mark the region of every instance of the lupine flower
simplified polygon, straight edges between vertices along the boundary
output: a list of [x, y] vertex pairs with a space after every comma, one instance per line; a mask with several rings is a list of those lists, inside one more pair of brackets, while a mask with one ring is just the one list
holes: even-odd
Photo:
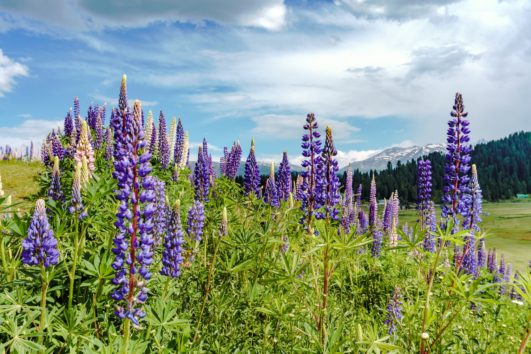
[[481, 237], [480, 242], [477, 252], [477, 263], [478, 267], [483, 268], [486, 266], [487, 256], [486, 251], [485, 240], [482, 238]]
[[184, 234], [182, 227], [180, 213], [180, 202], [178, 200], [174, 206], [169, 219], [168, 226], [168, 231], [164, 238], [164, 250], [162, 256], [162, 262], [163, 266], [160, 272], [163, 275], [175, 278], [179, 276], [181, 272], [181, 265], [183, 261], [183, 257], [182, 254], [183, 250], [182, 246], [184, 242], [183, 238]]
[[457, 226], [457, 215], [461, 215], [466, 218], [468, 214], [470, 201], [469, 174], [470, 169], [469, 165], [471, 158], [472, 147], [469, 142], [469, 121], [465, 119], [469, 113], [465, 112], [461, 93], [456, 93], [451, 119], [448, 123], [449, 128], [447, 135], [447, 149], [445, 169], [442, 205], [442, 215], [446, 218], [450, 217], [454, 219]]
[[255, 155], [255, 149], [254, 140], [251, 140], [251, 148], [245, 164], [244, 182], [245, 194], [248, 195], [251, 193], [258, 197], [260, 196], [260, 174]]
[[356, 199], [355, 206], [356, 210], [360, 210], [361, 209], [361, 205], [362, 189], [362, 184], [360, 183], [357, 189], [356, 194]]
[[301, 146], [304, 159], [301, 165], [304, 170], [301, 174], [303, 181], [301, 187], [302, 192], [301, 204], [301, 208], [304, 212], [304, 217], [302, 221], [306, 220], [304, 223], [309, 233], [313, 232], [311, 225], [315, 209], [320, 208], [316, 203], [316, 188], [317, 170], [321, 159], [320, 155], [322, 151], [320, 138], [320, 134], [317, 130], [318, 128], [318, 124], [314, 114], [313, 113], [309, 113], [306, 118], [306, 123], [303, 127], [307, 133], [303, 134]]
[[392, 201], [394, 197], [394, 192], [393, 192], [390, 197], [388, 201], [387, 199], [384, 204], [384, 209], [382, 217], [383, 218], [382, 222], [383, 230], [387, 233], [391, 228], [393, 212]]
[[95, 169], [94, 160], [95, 162], [92, 146], [89, 140], [88, 133], [88, 127], [87, 122], [83, 121], [81, 130], [81, 134], [79, 140], [77, 144], [76, 151], [74, 155], [74, 159], [76, 163], [78, 162], [82, 162], [83, 157], [85, 157], [87, 161], [89, 173], [89, 178], [91, 177]]
[[105, 138], [105, 159], [109, 161], [111, 161], [113, 157], [114, 153], [113, 148], [113, 134], [112, 127], [110, 127], [106, 129]]
[[57, 156], [61, 159], [64, 157], [65, 153], [64, 149], [58, 136], [56, 134], [52, 139], [51, 147], [51, 151], [53, 156]]
[[345, 189], [344, 200], [342, 208], [342, 215], [341, 224], [344, 231], [347, 235], [350, 231], [350, 228], [355, 219], [355, 212], [353, 202], [353, 190], [352, 186], [353, 180], [353, 176], [351, 167], [349, 166], [346, 174]]
[[513, 283], [511, 287], [510, 298], [514, 300], [522, 300], [522, 297], [519, 292], [518, 292], [514, 289], [519, 286], [522, 291], [524, 290], [523, 287], [522, 287], [518, 285], [519, 281], [519, 276], [517, 272], [514, 276], [513, 281]]
[[179, 180], [179, 176], [180, 172], [179, 171], [179, 167], [177, 163], [175, 163], [174, 166], [172, 173], [172, 179], [175, 183], [176, 182]]
[[397, 246], [398, 242], [398, 235], [397, 231], [398, 223], [398, 213], [400, 208], [399, 204], [398, 191], [395, 191], [389, 201], [389, 206], [391, 210], [391, 223], [390, 227], [389, 232], [390, 245], [393, 247]]
[[[52, 172], [52, 176], [49, 190], [48, 191], [48, 195], [52, 200], [57, 201], [61, 201], [65, 198], [61, 187], [60, 176], [59, 157], [55, 155], [54, 160], [54, 164]], [[1, 189], [1, 182], [0, 184], [0, 191]]]
[[489, 254], [487, 263], [487, 267], [489, 271], [489, 272], [493, 274], [497, 272], [496, 250], [494, 248], [493, 250], [489, 250]]
[[223, 208], [221, 221], [219, 229], [219, 236], [222, 237], [227, 236], [228, 234], [228, 220], [227, 209], [225, 205]]
[[73, 122], [72, 116], [71, 114], [71, 110], [69, 110], [64, 120], [64, 132], [65, 136], [70, 136], [72, 133], [74, 127]]
[[177, 124], [176, 117], [173, 117], [170, 126], [170, 130], [168, 139], [169, 141], [170, 161], [170, 162], [174, 162], [175, 149], [176, 141], [176, 126]]
[[364, 211], [360, 209], [358, 213], [358, 220], [357, 233], [359, 234], [364, 233], [367, 231], [368, 227], [369, 226], [367, 217]]
[[333, 142], [332, 129], [327, 126], [326, 131], [325, 144], [322, 153], [320, 164], [319, 164], [316, 182], [316, 201], [320, 206], [324, 206], [325, 212], [316, 212], [316, 218], [329, 218], [334, 220], [338, 220], [339, 211], [337, 207], [340, 201], [338, 171], [338, 163], [335, 157], [338, 154]]
[[208, 170], [209, 181], [210, 185], [213, 185], [213, 183], [215, 176], [215, 172], [213, 166], [212, 157], [208, 152], [208, 144], [206, 138], [203, 138], [203, 150], [204, 160], [206, 164], [206, 166]]
[[475, 242], [475, 238], [473, 234], [468, 234], [470, 235], [465, 236], [465, 243], [463, 251], [464, 252], [463, 257], [463, 268], [468, 274], [475, 275], [477, 274], [477, 263]]
[[229, 152], [227, 147], [225, 146], [223, 149], [223, 156], [220, 157], [220, 170], [222, 175], [225, 176], [226, 176], [226, 170], [227, 162], [229, 158]]
[[52, 265], [57, 265], [59, 258], [59, 252], [57, 249], [57, 241], [47, 219], [45, 202], [42, 198], [36, 201], [36, 207], [32, 219], [28, 228], [27, 236], [22, 242], [22, 262], [27, 265], [40, 265], [46, 268]]
[[81, 193], [82, 181], [82, 165], [80, 162], [76, 162], [75, 167], [73, 179], [72, 190], [72, 194], [69, 208], [68, 209], [70, 213], [77, 215], [78, 219], [82, 219], [86, 217], [87, 213], [83, 205]]
[[151, 133], [151, 138], [149, 147], [149, 151], [152, 156], [156, 157], [158, 154], [158, 139], [157, 132], [154, 121], [152, 124]]
[[153, 229], [154, 247], [157, 248], [166, 233], [167, 225], [168, 208], [166, 204], [165, 183], [157, 178], [153, 176], [154, 198], [154, 209], [155, 209], [153, 217]]
[[166, 121], [162, 111], [160, 111], [159, 119], [158, 144], [158, 150], [162, 169], [167, 169], [170, 159], [170, 153], [166, 130]]
[[429, 223], [427, 221], [430, 210], [432, 193], [432, 182], [431, 165], [431, 161], [426, 159], [427, 160], [419, 160], [417, 166], [417, 212], [421, 229], [425, 229]]
[[105, 126], [106, 114], [106, 103], [104, 103], [102, 107], [101, 107], [99, 111], [102, 127]]
[[[499, 268], [495, 274], [494, 278], [494, 282], [499, 283], [503, 278], [505, 276], [506, 268], [504, 255], [502, 253], [500, 261]], [[503, 285], [500, 289], [500, 293], [503, 294], [505, 290], [505, 288]]]
[[481, 221], [482, 207], [482, 192], [481, 188], [479, 184], [477, 171], [475, 163], [472, 166], [472, 176], [470, 182], [470, 209], [468, 212], [463, 225], [466, 229], [470, 229], [472, 232], [480, 230], [478, 225]]
[[187, 233], [192, 240], [199, 242], [202, 240], [203, 231], [204, 223], [204, 208], [201, 202], [196, 200], [191, 208], [189, 209], [187, 223]]
[[148, 116], [145, 123], [145, 131], [144, 138], [147, 143], [151, 143], [151, 139], [153, 130], [153, 124], [154, 124], [152, 110], [148, 111]]
[[435, 242], [433, 234], [431, 232], [436, 232], [436, 221], [434, 201], [430, 201], [428, 211], [425, 213], [426, 217], [425, 222], [425, 226], [427, 227], [425, 235], [423, 242], [423, 246], [426, 251], [431, 252], [435, 252]]
[[184, 168], [188, 165], [189, 159], [189, 138], [187, 130], [186, 132], [185, 130], [184, 135], [183, 150], [182, 157], [180, 161], [179, 166], [182, 170]]
[[371, 182], [370, 186], [370, 190], [369, 211], [369, 227], [373, 227], [376, 225], [377, 219], [377, 208], [376, 189], [376, 185], [374, 173], [373, 173]]
[[127, 91], [127, 76], [124, 74], [122, 77], [119, 96], [119, 110], [120, 110], [119, 114], [123, 114], [128, 110]]
[[274, 165], [272, 161], [271, 165], [269, 178], [267, 179], [264, 194], [264, 201], [273, 207], [278, 208], [280, 207], [279, 195], [278, 194], [277, 186], [275, 182]]
[[72, 143], [72, 145], [77, 145], [78, 142], [80, 137], [82, 128], [82, 124], [83, 120], [82, 120], [80, 115], [76, 115], [78, 116], [75, 116], [75, 131], [76, 133], [75, 138], [75, 142]]
[[184, 130], [182, 124], [181, 119], [179, 118], [176, 129], [175, 136], [175, 144], [173, 152], [174, 156], [174, 161], [176, 165], [181, 165], [183, 159], [185, 155], [183, 154], [184, 150]]
[[203, 151], [203, 147], [199, 145], [198, 152], [198, 156], [197, 161], [195, 165], [193, 176], [192, 175], [193, 180], [195, 195], [195, 199], [204, 202], [208, 202], [208, 197], [210, 185], [210, 170], [207, 165], [206, 157]]
[[113, 177], [118, 181], [116, 196], [120, 203], [118, 208], [116, 225], [118, 232], [114, 239], [114, 246], [112, 250], [115, 255], [115, 259], [112, 266], [116, 273], [112, 282], [116, 287], [111, 296], [117, 303], [115, 313], [119, 318], [131, 320], [134, 325], [138, 325], [140, 319], [146, 315], [141, 306], [147, 299], [147, 291], [146, 284], [152, 275], [148, 268], [152, 261], [153, 252], [151, 248], [154, 242], [152, 237], [154, 205], [154, 184], [153, 179], [149, 174], [151, 170], [149, 152], [144, 152], [145, 144], [140, 118], [130, 113], [127, 108], [127, 99], [125, 95], [125, 87], [121, 87], [120, 106], [121, 112], [111, 123], [114, 131], [115, 149], [115, 156]]
[[95, 132], [94, 145], [95, 149], [99, 149], [102, 147], [104, 138], [103, 125], [101, 114], [99, 111], [96, 115], [95, 121], [94, 126], [95, 124], [94, 131]]
[[291, 176], [291, 168], [289, 163], [288, 158], [287, 152], [283, 152], [283, 157], [281, 162], [279, 166], [277, 184], [277, 189], [279, 194], [279, 198], [284, 201], [287, 200], [291, 192], [292, 181]]
[[[80, 108], [79, 99], [77, 96], [74, 98], [73, 109], [73, 117], [76, 118], [80, 116]], [[81, 126], [77, 127], [76, 125], [76, 129], [81, 128]], [[66, 132], [65, 133], [66, 135]]]
[[235, 179], [236, 175], [237, 175], [241, 160], [242, 150], [239, 142], [234, 142], [232, 147], [226, 159], [225, 164], [226, 164], [225, 169], [225, 176], [231, 179]]
[[373, 239], [371, 251], [372, 251], [372, 256], [376, 258], [378, 258], [379, 257], [381, 253], [381, 249], [383, 241], [383, 232], [381, 229], [380, 225], [375, 225], [372, 229], [372, 233]]
[[396, 325], [401, 321], [403, 317], [402, 312], [402, 303], [401, 298], [400, 289], [397, 285], [393, 292], [393, 294], [387, 307], [387, 317], [385, 323], [389, 329], [388, 331], [389, 335], [395, 333], [396, 329]]

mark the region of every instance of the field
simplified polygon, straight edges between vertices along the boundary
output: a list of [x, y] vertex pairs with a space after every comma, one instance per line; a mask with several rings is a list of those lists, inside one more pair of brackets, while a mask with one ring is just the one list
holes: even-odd
[[[531, 202], [501, 202], [499, 203], [484, 203], [483, 209], [485, 213], [481, 225], [481, 227], [486, 237], [487, 248], [496, 248], [499, 254], [504, 254], [508, 262], [513, 264], [515, 269], [523, 270], [529, 266], [531, 255]], [[410, 209], [401, 211], [401, 221], [413, 224], [416, 219], [416, 214], [415, 210]]]
[[2, 179], [3, 189], [6, 196], [11, 194], [13, 203], [20, 203], [19, 206], [22, 210], [29, 206], [33, 206], [33, 203], [28, 203], [31, 196], [37, 192], [38, 188], [36, 181], [39, 172], [43, 171], [42, 163], [38, 162], [27, 163], [20, 161], [15, 160], [11, 161], [0, 161], [0, 175]]

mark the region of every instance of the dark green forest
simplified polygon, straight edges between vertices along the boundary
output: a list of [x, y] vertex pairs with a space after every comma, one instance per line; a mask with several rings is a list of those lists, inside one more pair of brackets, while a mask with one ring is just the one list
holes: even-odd
[[[505, 199], [514, 198], [516, 193], [531, 193], [531, 133], [522, 131], [501, 139], [475, 145], [472, 155], [472, 163], [477, 165], [479, 179], [483, 192], [484, 199], [491, 201], [497, 201]], [[377, 181], [379, 198], [387, 198], [393, 190], [398, 190], [402, 205], [411, 206], [416, 202], [416, 180], [417, 160], [411, 160], [404, 163], [399, 161], [394, 167], [389, 163], [386, 170], [361, 173], [358, 169], [353, 171], [353, 178], [354, 188], [358, 187], [360, 180], [363, 185], [363, 198], [367, 200], [369, 191], [370, 179], [373, 172]], [[431, 153], [427, 157], [432, 162], [432, 171], [434, 200], [437, 204], [441, 199], [445, 154], [437, 153]], [[339, 177], [343, 185], [347, 173]]]

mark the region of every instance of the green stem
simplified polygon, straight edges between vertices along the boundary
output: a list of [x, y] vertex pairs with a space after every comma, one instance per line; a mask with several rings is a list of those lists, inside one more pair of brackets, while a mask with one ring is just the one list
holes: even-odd
[[214, 266], [219, 247], [220, 242], [219, 240], [217, 241], [212, 261], [210, 265], [208, 275], [206, 288], [205, 290], [205, 294], [200, 311], [200, 312], [197, 325], [195, 330], [194, 341], [197, 341], [199, 337], [199, 332], [202, 319], [202, 318], [208, 297], [211, 289], [211, 284], [213, 273]]
[[41, 333], [41, 335], [39, 338], [39, 343], [42, 344], [44, 339], [44, 328], [46, 320], [46, 301], [48, 285], [46, 270], [43, 263], [41, 263], [41, 299], [40, 308], [41, 306], [40, 324], [39, 328]]
[[124, 340], [122, 349], [121, 354], [125, 354], [128, 352], [128, 348], [130, 333], [130, 321], [127, 317], [124, 321], [123, 340]]
[[[4, 242], [5, 238], [3, 236], [0, 240], [0, 255], [2, 259], [2, 264], [4, 271], [4, 275], [5, 273], [7, 278], [8, 274], [8, 270], [5, 253]], [[10, 281], [9, 277], [6, 281]]]
[[68, 305], [68, 309], [72, 308], [73, 295], [75, 279], [75, 274], [77, 265], [77, 261], [79, 248], [79, 223], [77, 218], [76, 217], [76, 222], [74, 238], [73, 262], [72, 268], [70, 272], [69, 273], [69, 290]]
[[527, 346], [527, 344], [529, 340], [531, 337], [531, 310], [529, 313], [528, 320], [528, 324], [527, 331], [525, 332], [520, 345], [517, 353], [519, 354], [523, 354]]

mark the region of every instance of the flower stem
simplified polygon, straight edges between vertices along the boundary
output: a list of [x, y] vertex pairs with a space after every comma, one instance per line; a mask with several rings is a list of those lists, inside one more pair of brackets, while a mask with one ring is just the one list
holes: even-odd
[[46, 320], [46, 299], [47, 295], [48, 283], [46, 272], [46, 270], [43, 263], [41, 263], [41, 299], [40, 308], [41, 306], [40, 324], [39, 329], [41, 333], [41, 335], [39, 338], [39, 343], [42, 344], [44, 339], [44, 328]]
[[124, 340], [122, 349], [121, 354], [125, 354], [128, 352], [128, 348], [130, 333], [130, 322], [131, 322], [127, 317], [124, 321], [123, 340]]
[[531, 313], [530, 311], [528, 318], [528, 324], [527, 331], [525, 332], [520, 345], [517, 353], [519, 354], [523, 354], [527, 346], [527, 344], [529, 340], [531, 337]]
[[76, 220], [76, 224], [74, 238], [73, 262], [72, 268], [70, 272], [69, 273], [69, 290], [68, 305], [68, 309], [72, 309], [73, 294], [75, 278], [75, 274], [77, 265], [77, 261], [79, 248], [79, 234], [78, 236], [79, 228], [79, 222], [77, 218]]

